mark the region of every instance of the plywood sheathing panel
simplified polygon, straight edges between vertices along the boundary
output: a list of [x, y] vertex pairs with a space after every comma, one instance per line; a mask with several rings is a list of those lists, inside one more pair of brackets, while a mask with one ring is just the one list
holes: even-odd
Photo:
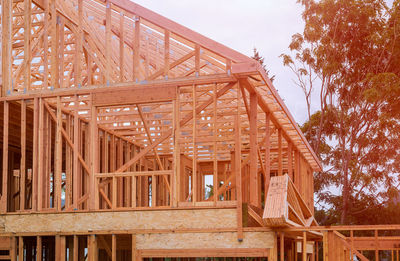
[[33, 233], [56, 232], [73, 233], [92, 231], [118, 230], [159, 229], [187, 229], [191, 228], [200, 229], [210, 229], [229, 228], [236, 227], [236, 209], [199, 209], [197, 210], [170, 210], [148, 211], [110, 212], [76, 213], [48, 214], [19, 214], [3, 216], [0, 220], [4, 220], [4, 229], [4, 233]]
[[244, 232], [244, 238], [243, 242], [238, 242], [236, 232], [222, 232], [218, 233], [176, 233], [154, 234], [137, 234], [136, 239], [137, 249], [196, 249], [194, 248], [203, 249], [228, 248], [272, 248], [274, 241], [274, 232]]

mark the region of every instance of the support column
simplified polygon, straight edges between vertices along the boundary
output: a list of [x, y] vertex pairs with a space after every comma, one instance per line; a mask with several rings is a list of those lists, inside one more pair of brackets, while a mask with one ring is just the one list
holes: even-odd
[[256, 93], [250, 93], [250, 111], [249, 115], [250, 131], [250, 183], [249, 181], [250, 189], [250, 202], [253, 206], [260, 207], [260, 199], [258, 187], [258, 176], [257, 169], [258, 165], [257, 158], [257, 113], [258, 99]]
[[3, 119], [4, 123], [3, 126], [3, 163], [2, 176], [3, 174], [2, 181], [2, 188], [1, 207], [1, 213], [5, 214], [7, 211], [7, 207], [8, 183], [8, 154], [9, 122], [9, 103], [6, 101], [4, 101], [4, 114]]
[[241, 132], [240, 109], [241, 108], [239, 100], [241, 99], [239, 90], [237, 90], [237, 112], [235, 116], [235, 140], [234, 167], [236, 183], [236, 190], [237, 212], [237, 222], [238, 230], [237, 234], [239, 243], [243, 240], [243, 236], [242, 205], [243, 204], [242, 199], [242, 190], [241, 159], [242, 155], [241, 154]]
[[36, 243], [36, 260], [41, 261], [43, 256], [42, 255], [42, 238], [41, 236], [37, 236]]
[[303, 231], [303, 235], [302, 250], [302, 258], [303, 256], [302, 260], [304, 261], [307, 261], [307, 238], [306, 231]]
[[10, 253], [11, 261], [17, 261], [17, 237], [11, 237], [11, 244]]
[[270, 180], [270, 171], [271, 167], [270, 160], [270, 119], [270, 113], [266, 113], [265, 115], [266, 119], [265, 134], [265, 178], [265, 203], [267, 197]]
[[285, 252], [284, 247], [284, 232], [280, 232], [280, 261], [284, 261], [285, 260], [284, 255]]
[[89, 184], [90, 184], [89, 188], [90, 204], [89, 208], [93, 210], [95, 209], [99, 209], [98, 188], [97, 181], [94, 174], [98, 173], [98, 157], [99, 153], [98, 146], [98, 138], [97, 115], [97, 108], [93, 104], [93, 97], [92, 95], [90, 104], [91, 106], [91, 116], [90, 127], [91, 139], [90, 143], [91, 143], [90, 149], [91, 149], [90, 153], [91, 161], [91, 174]]
[[8, 94], [12, 91], [12, 32], [12, 0], [1, 0], [2, 14], [1, 20], [2, 26], [2, 54], [1, 52], [2, 58], [2, 96], [6, 96]]
[[282, 147], [282, 130], [280, 127], [278, 130], [278, 176], [282, 176], [283, 174], [283, 170]]
[[23, 237], [21, 236], [17, 237], [19, 238], [18, 247], [18, 260], [24, 260], [24, 244]]
[[132, 249], [132, 261], [136, 261], [138, 256], [137, 254], [136, 241], [136, 234], [132, 234], [132, 243], [131, 241], [132, 247], [131, 245]]
[[116, 261], [117, 259], [117, 248], [116, 235], [114, 234], [112, 234], [112, 261]]

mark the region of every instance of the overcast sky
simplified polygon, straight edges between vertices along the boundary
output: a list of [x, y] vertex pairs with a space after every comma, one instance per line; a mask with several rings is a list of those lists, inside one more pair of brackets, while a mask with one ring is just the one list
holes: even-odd
[[304, 96], [301, 90], [293, 83], [294, 75], [289, 69], [283, 66], [280, 54], [288, 52], [288, 46], [294, 33], [303, 31], [304, 24], [301, 18], [302, 7], [293, 0], [282, 0], [278, 1], [270, 0], [133, 0], [137, 3], [185, 26], [244, 54], [252, 56], [254, 46], [259, 50], [261, 55], [265, 58], [265, 62], [272, 75], [276, 75], [274, 84], [297, 122], [302, 124], [306, 118], [306, 108]]

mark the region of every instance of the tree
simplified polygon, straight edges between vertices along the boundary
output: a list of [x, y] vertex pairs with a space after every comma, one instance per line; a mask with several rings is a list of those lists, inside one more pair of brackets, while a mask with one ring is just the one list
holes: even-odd
[[273, 82], [275, 78], [275, 75], [271, 76], [271, 77], [269, 76], [270, 72], [266, 67], [265, 63], [264, 62], [264, 57], [261, 56], [256, 48], [253, 48], [253, 56], [251, 58], [259, 62], [263, 68], [266, 72], [268, 77], [270, 77], [271, 82]]
[[[289, 66], [296, 76], [298, 84], [304, 92], [308, 108], [308, 120], [303, 124], [302, 129], [313, 148], [323, 163], [325, 169], [316, 175], [315, 189], [320, 207], [334, 207], [329, 211], [325, 211], [325, 219], [322, 223], [338, 222], [343, 224], [360, 223], [370, 209], [378, 209], [387, 205], [393, 198], [394, 187], [399, 184], [400, 120], [400, 47], [399, 37], [400, 31], [400, 1], [396, 0], [391, 8], [382, 0], [299, 0], [304, 8], [303, 17], [305, 24], [304, 33], [293, 35], [289, 48], [295, 55], [282, 54], [284, 65]], [[319, 111], [311, 113], [311, 95], [313, 91], [319, 91]], [[332, 193], [335, 189], [338, 193]]]

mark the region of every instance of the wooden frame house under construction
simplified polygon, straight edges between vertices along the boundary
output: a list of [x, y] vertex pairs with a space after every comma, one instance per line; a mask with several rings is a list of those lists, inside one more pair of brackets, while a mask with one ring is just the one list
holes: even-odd
[[25, 260], [115, 260], [221, 258], [225, 259], [254, 258], [261, 260], [316, 260], [318, 256], [318, 241], [323, 242], [327, 261], [329, 244], [349, 260], [350, 253], [362, 254], [355, 249], [363, 244], [328, 229], [318, 229], [313, 214], [313, 173], [321, 170], [321, 164], [261, 66], [254, 60], [127, 0], [1, 0], [1, 50], [2, 64], [0, 108], [0, 195], [0, 259]]

